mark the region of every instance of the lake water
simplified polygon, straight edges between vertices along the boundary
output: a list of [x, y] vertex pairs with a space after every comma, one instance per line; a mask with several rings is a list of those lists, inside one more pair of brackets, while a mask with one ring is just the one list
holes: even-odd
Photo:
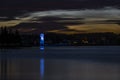
[[44, 51], [42, 51], [37, 47], [26, 48], [16, 49], [1, 49], [0, 52], [0, 80], [120, 80], [120, 46], [83, 46], [79, 47], [46, 47]]

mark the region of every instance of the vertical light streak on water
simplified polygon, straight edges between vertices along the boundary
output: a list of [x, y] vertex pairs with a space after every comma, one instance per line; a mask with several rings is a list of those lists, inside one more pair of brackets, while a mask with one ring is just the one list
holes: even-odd
[[[42, 55], [42, 58], [40, 60], [40, 74], [41, 80], [45, 79], [44, 78], [44, 56]], [[44, 34], [42, 32], [40, 35], [40, 50], [44, 51]], [[45, 53], [41, 53], [43, 54]]]
[[41, 80], [45, 79], [44, 78], [44, 58], [41, 58], [40, 61], [40, 74]]

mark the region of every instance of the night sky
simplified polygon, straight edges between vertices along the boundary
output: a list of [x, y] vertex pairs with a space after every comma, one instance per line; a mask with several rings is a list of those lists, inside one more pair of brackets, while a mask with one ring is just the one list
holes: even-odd
[[109, 32], [120, 33], [120, 27], [119, 23], [120, 19], [120, 1], [118, 0], [75, 0], [0, 0], [0, 27], [5, 27], [11, 28], [15, 30], [17, 29], [18, 30], [22, 33], [33, 33], [48, 32], [63, 33], [67, 34], [84, 33], [106, 32]]

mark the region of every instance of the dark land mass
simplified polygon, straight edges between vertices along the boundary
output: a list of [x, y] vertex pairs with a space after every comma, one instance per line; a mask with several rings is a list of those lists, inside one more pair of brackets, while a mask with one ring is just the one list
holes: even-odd
[[[45, 44], [43, 45], [48, 46], [111, 46], [109, 45], [113, 46], [118, 45], [116, 46], [120, 45], [120, 34], [108, 33], [110, 32], [106, 33], [108, 32], [104, 33], [94, 33], [78, 34], [68, 35], [64, 34], [48, 33], [44, 33], [45, 35]], [[5, 26], [5, 28], [1, 28], [0, 31], [0, 48], [12, 48], [21, 47], [25, 47], [40, 46], [40, 39], [39, 34], [20, 34], [19, 31], [15, 30], [17, 31], [12, 31], [11, 29], [7, 29]]]

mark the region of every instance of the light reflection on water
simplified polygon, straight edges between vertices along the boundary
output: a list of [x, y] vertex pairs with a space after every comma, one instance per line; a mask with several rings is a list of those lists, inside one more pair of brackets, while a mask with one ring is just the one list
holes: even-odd
[[44, 59], [33, 59], [29, 58], [31, 59], [8, 59], [5, 61], [0, 63], [2, 67], [0, 67], [0, 68], [4, 70], [0, 71], [2, 72], [1, 76], [1, 80], [119, 80], [120, 78], [120, 64], [96, 62], [88, 61], [75, 60], [67, 59], [46, 59], [44, 62]]
[[[95, 55], [90, 53], [91, 54], [82, 55], [78, 55], [78, 52], [79, 52], [83, 49], [76, 51], [77, 53], [71, 54], [70, 55], [72, 56], [68, 56], [67, 50], [65, 50], [65, 54], [62, 50], [57, 50], [56, 48], [56, 53], [60, 53], [58, 54], [53, 53], [52, 55], [52, 51], [48, 51], [51, 52], [51, 53], [48, 54], [47, 51], [43, 52], [43, 51], [41, 52], [42, 56], [43, 56], [43, 53], [47, 53], [47, 54], [44, 55], [48, 57], [32, 57], [30, 57], [35, 55], [35, 52], [33, 55], [31, 51], [28, 52], [30, 53], [24, 56], [30, 55], [29, 57], [24, 57], [23, 53], [19, 54], [20, 55], [22, 54], [23, 56], [21, 57], [15, 56], [12, 58], [11, 56], [10, 58], [6, 55], [2, 55], [4, 56], [0, 58], [0, 80], [120, 80], [120, 62], [119, 62], [120, 57], [119, 55], [117, 56], [113, 54], [112, 56], [110, 52], [110, 56], [106, 55], [105, 56], [103, 55], [99, 56], [100, 54]], [[71, 50], [73, 51], [69, 51], [70, 53], [74, 52], [74, 49]], [[15, 52], [13, 51], [11, 52], [15, 53], [18, 50], [15, 50]], [[3, 51], [1, 52], [5, 53], [8, 51]], [[21, 50], [24, 51], [25, 53], [28, 51]], [[37, 51], [33, 49], [32, 51]], [[87, 50], [82, 50], [85, 51], [86, 51]], [[17, 52], [20, 53], [20, 51]], [[59, 55], [60, 57], [57, 56]], [[30, 50], [29, 48], [28, 50]], [[76, 48], [75, 50], [77, 50]], [[83, 52], [85, 53], [87, 52]], [[96, 51], [97, 53], [97, 50]], [[117, 52], [116, 53], [117, 55]], [[53, 56], [50, 56], [51, 55]], [[65, 56], [67, 57], [64, 57]]]
[[44, 78], [44, 58], [41, 58], [40, 61], [40, 71], [41, 79], [43, 80]]
[[19, 59], [21, 58], [17, 59], [13, 58], [15, 59], [4, 59], [0, 60], [0, 64], [1, 68], [0, 66], [1, 71], [0, 69], [1, 75], [1, 79], [0, 80], [41, 80], [40, 72], [39, 68], [40, 70], [40, 59], [28, 59], [30, 58], [26, 59]]
[[87, 61], [76, 60], [60, 59], [47, 59], [45, 65], [46, 63], [45, 72], [45, 80], [120, 80], [120, 64], [108, 63], [97, 62]]

